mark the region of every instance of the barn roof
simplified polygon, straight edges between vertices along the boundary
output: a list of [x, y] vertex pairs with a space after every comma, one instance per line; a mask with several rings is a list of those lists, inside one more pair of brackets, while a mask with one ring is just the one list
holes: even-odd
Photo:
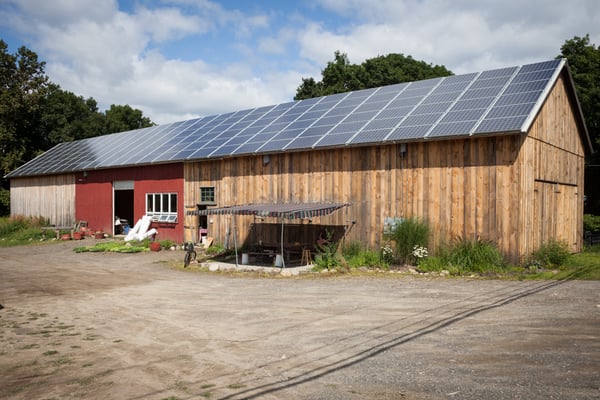
[[229, 157], [347, 146], [455, 138], [484, 135], [526, 133], [566, 63], [565, 59], [538, 63], [392, 85], [210, 116], [59, 144], [41, 155], [8, 174], [8, 178], [152, 164], [180, 162]]

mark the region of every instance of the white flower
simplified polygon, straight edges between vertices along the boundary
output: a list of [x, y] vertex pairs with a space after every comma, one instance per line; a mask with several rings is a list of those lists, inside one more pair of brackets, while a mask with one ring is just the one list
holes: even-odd
[[426, 247], [415, 245], [413, 248], [413, 253], [412, 251], [413, 256], [420, 259], [428, 256], [428, 251]]

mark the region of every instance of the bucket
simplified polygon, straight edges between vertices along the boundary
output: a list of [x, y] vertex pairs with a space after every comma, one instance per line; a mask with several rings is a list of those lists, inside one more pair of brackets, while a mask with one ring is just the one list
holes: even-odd
[[275, 258], [274, 265], [277, 267], [282, 267], [282, 258], [280, 254], [277, 254]]
[[246, 265], [250, 264], [249, 263], [249, 255], [246, 253], [242, 253], [241, 264]]

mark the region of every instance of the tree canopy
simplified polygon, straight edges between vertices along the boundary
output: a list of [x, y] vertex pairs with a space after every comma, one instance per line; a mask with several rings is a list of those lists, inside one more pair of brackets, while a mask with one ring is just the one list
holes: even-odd
[[590, 42], [589, 34], [583, 37], [576, 36], [572, 39], [566, 40], [561, 49], [561, 54], [557, 57], [562, 57], [566, 58], [569, 64], [582, 110], [590, 136], [596, 148], [600, 147], [600, 46], [597, 47]]
[[64, 90], [58, 85], [50, 82], [44, 71], [46, 62], [39, 61], [36, 53], [24, 47], [19, 48], [15, 54], [10, 54], [6, 43], [0, 38], [0, 215], [6, 215], [9, 211], [9, 197], [6, 181], [3, 176], [41, 153], [62, 142], [76, 140], [155, 125], [150, 119], [143, 116], [142, 111], [132, 108], [128, 105], [113, 105], [103, 113], [98, 110], [97, 102], [91, 97], [87, 99]]
[[394, 53], [369, 59], [359, 65], [351, 64], [346, 54], [336, 50], [334, 54], [334, 60], [328, 62], [325, 68], [321, 71], [322, 78], [319, 82], [312, 78], [302, 78], [302, 83], [297, 89], [294, 99], [298, 100], [351, 91], [364, 89], [399, 83], [452, 75], [454, 74], [445, 67], [431, 64], [413, 59], [412, 57]]
[[587, 128], [596, 152], [588, 160], [585, 173], [586, 177], [585, 193], [587, 197], [586, 212], [594, 214], [600, 214], [600, 186], [592, 184], [600, 180], [600, 134], [600, 47], [590, 43], [589, 35], [582, 37], [575, 36], [574, 38], [566, 40], [561, 49], [561, 54], [557, 57], [566, 58], [569, 64]]

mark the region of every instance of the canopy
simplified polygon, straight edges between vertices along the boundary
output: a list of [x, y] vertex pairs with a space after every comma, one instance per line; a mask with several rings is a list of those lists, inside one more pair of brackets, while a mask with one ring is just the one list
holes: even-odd
[[283, 203], [267, 204], [256, 204], [238, 205], [216, 208], [210, 208], [203, 210], [195, 210], [186, 212], [189, 215], [251, 215], [262, 217], [273, 217], [287, 219], [293, 219], [312, 218], [327, 215], [343, 207], [349, 206], [349, 203], [313, 203], [291, 204], [281, 204]]
[[[285, 268], [284, 251], [283, 246], [284, 238], [283, 221], [286, 219], [293, 219], [310, 218], [327, 215], [343, 207], [349, 206], [349, 203], [316, 203], [284, 204], [280, 203], [268, 204], [264, 203], [262, 204], [256, 204], [238, 205], [200, 210], [187, 211], [187, 215], [231, 215], [234, 222], [233, 215], [250, 215], [262, 217], [272, 217], [281, 218], [282, 223], [281, 236], [281, 249], [282, 267]], [[238, 258], [237, 245], [234, 235], [234, 242], [236, 257], [236, 267]]]

